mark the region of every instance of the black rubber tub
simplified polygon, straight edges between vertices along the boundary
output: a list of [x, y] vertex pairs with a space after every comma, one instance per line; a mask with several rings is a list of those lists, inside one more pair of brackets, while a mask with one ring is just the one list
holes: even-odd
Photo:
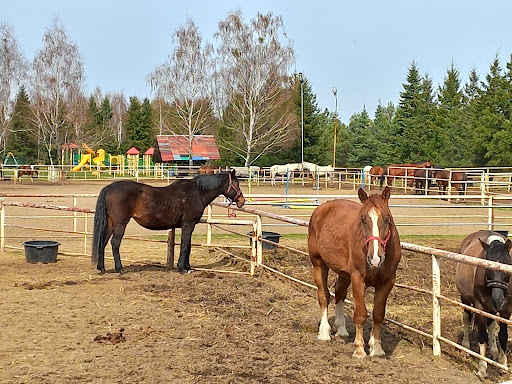
[[27, 241], [23, 243], [25, 250], [26, 261], [30, 263], [55, 263], [57, 260], [58, 247], [60, 243], [56, 241], [38, 240], [31, 241]]
[[[263, 231], [262, 234], [262, 238], [273, 242], [278, 243], [281, 236], [281, 234], [275, 232]], [[273, 250], [277, 247], [273, 244], [262, 242], [262, 249], [265, 250]], [[251, 230], [248, 234], [249, 236], [253, 236], [253, 232]], [[250, 240], [250, 244], [252, 245], [252, 237]]]
[[493, 231], [496, 232], [506, 237], [508, 237], [509, 232], [506, 230], [497, 230]]

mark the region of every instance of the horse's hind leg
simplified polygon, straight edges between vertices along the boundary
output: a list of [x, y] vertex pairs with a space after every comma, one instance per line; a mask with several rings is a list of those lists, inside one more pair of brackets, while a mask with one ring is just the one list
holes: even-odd
[[112, 251], [115, 263], [115, 268], [117, 272], [122, 273], [123, 268], [120, 257], [120, 251], [119, 253], [122, 238], [124, 234], [126, 226], [126, 223], [122, 225], [117, 225], [113, 228], [112, 241], [111, 239]]
[[338, 277], [336, 284], [335, 293], [335, 324], [337, 328], [336, 336], [345, 337], [349, 336], [346, 326], [344, 311], [344, 301], [346, 297], [347, 293], [347, 289], [351, 282], [350, 275], [344, 272], [341, 272]]

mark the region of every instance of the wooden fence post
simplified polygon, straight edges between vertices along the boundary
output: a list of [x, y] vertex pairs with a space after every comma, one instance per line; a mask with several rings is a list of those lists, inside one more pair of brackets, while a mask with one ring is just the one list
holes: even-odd
[[84, 254], [87, 255], [87, 240], [88, 222], [88, 213], [85, 213], [84, 233]]
[[256, 218], [256, 233], [257, 237], [256, 250], [257, 251], [256, 258], [256, 266], [260, 266], [263, 262], [262, 255], [262, 241], [260, 240], [262, 237], [262, 221], [261, 216], [257, 215]]
[[174, 267], [174, 260], [175, 240], [175, 230], [174, 228], [170, 230], [168, 230], [167, 251], [167, 266], [171, 269], [175, 268]]
[[212, 219], [212, 207], [210, 203], [207, 208], [207, 246], [209, 246], [211, 245], [212, 233], [212, 225], [210, 222]]
[[3, 198], [0, 198], [0, 250], [3, 254], [5, 250], [5, 207], [3, 203]]
[[495, 215], [493, 207], [493, 196], [489, 196], [488, 199], [488, 229], [490, 230], [494, 230], [494, 225]]
[[432, 328], [433, 342], [433, 356], [441, 356], [441, 351], [439, 338], [441, 335], [441, 323], [440, 302], [438, 296], [441, 292], [440, 291], [440, 261], [438, 256], [432, 255], [432, 282], [433, 286], [432, 290], [433, 310], [433, 324]]

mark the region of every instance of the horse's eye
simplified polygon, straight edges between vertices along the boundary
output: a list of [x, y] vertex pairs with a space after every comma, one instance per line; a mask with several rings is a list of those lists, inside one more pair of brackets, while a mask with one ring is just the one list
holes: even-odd
[[366, 218], [367, 217], [363, 216], [361, 218], [362, 223], [365, 224], [366, 222]]

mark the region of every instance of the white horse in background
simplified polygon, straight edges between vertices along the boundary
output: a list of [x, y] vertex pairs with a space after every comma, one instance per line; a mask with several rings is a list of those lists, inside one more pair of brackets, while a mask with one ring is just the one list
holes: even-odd
[[270, 167], [271, 185], [275, 186], [276, 184], [276, 177], [277, 175], [281, 175], [283, 176], [291, 173], [298, 170], [301, 170], [301, 164], [299, 163], [287, 163], [289, 164], [281, 165], [274, 165]]
[[257, 175], [258, 177], [260, 171], [260, 167], [258, 166], [242, 167], [232, 166], [234, 167], [229, 167], [233, 170], [235, 170], [237, 177], [249, 177], [249, 170], [251, 171], [251, 175], [253, 178], [257, 178]]
[[301, 168], [302, 171], [309, 171], [311, 174], [313, 179], [316, 179], [318, 175], [318, 177], [327, 177], [331, 179], [335, 170], [331, 165], [324, 166], [320, 166], [316, 164], [308, 162], [304, 162], [303, 165], [304, 163], [303, 169]]

